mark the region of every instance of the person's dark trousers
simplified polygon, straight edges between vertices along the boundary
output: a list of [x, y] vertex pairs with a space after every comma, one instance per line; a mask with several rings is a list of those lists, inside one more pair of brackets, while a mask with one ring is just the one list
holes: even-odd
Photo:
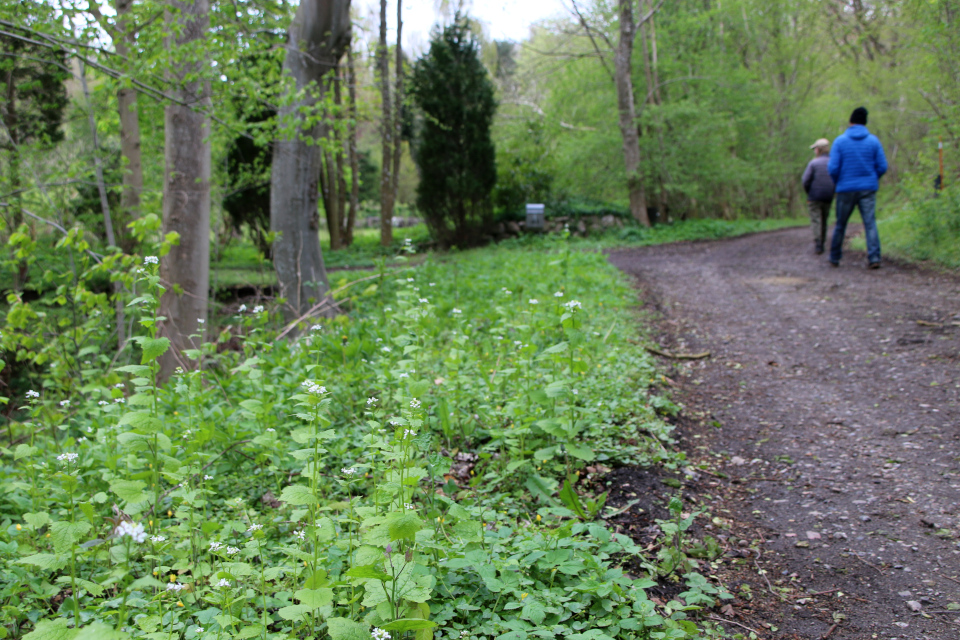
[[836, 224], [832, 239], [830, 262], [837, 265], [842, 257], [842, 248], [845, 236], [846, 227], [855, 207], [859, 209], [864, 226], [868, 253], [868, 263], [873, 264], [879, 264], [881, 257], [880, 241], [875, 218], [876, 198], [876, 191], [856, 191], [836, 194]]
[[814, 240], [815, 249], [818, 254], [823, 253], [825, 244], [827, 225], [831, 203], [830, 201], [808, 201], [808, 211], [811, 222], [811, 228]]

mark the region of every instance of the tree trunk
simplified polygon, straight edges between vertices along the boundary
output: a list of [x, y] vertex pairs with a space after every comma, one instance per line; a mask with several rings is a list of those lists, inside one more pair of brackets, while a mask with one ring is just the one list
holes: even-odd
[[[97, 130], [96, 120], [86, 78], [86, 64], [80, 61], [80, 81], [88, 112], [88, 122], [91, 132], [91, 138], [94, 157], [95, 173], [108, 246], [113, 247], [117, 246], [102, 165]], [[126, 340], [125, 335], [125, 314], [122, 296], [122, 285], [119, 281], [115, 281], [112, 286], [114, 294], [115, 318], [117, 329], [117, 340], [118, 350], [122, 349]]]
[[346, 233], [347, 219], [346, 209], [347, 191], [345, 176], [344, 156], [345, 152], [345, 135], [343, 124], [347, 122], [348, 116], [343, 110], [342, 87], [343, 78], [342, 69], [338, 64], [336, 80], [334, 86], [336, 112], [337, 122], [335, 128], [335, 143], [334, 147], [335, 169], [334, 175], [336, 179], [336, 200], [338, 243], [338, 249], [346, 246], [344, 239]]
[[[120, 214], [118, 218], [121, 223], [128, 222], [140, 216], [140, 202], [143, 189], [143, 177], [141, 153], [141, 143], [137, 99], [137, 93], [132, 87], [120, 86], [117, 95], [119, 117], [121, 154], [125, 162], [122, 179]], [[125, 67], [130, 67], [131, 46], [135, 43], [135, 33], [129, 24], [129, 13], [132, 7], [132, 0], [115, 0], [115, 9], [117, 14], [114, 38], [114, 46]], [[135, 247], [133, 234], [126, 231], [125, 224], [121, 224], [119, 243], [124, 253], [132, 253]]]
[[[8, 139], [8, 172], [9, 178], [8, 183], [10, 196], [11, 222], [8, 231], [12, 233], [24, 222], [22, 204], [20, 169], [20, 155], [18, 135], [18, 118], [16, 104], [16, 84], [13, 79], [14, 65], [10, 64], [6, 81], [7, 89], [6, 102], [3, 116]], [[28, 264], [26, 260], [19, 260], [14, 275], [13, 290], [22, 291], [28, 277]]]
[[161, 379], [167, 378], [177, 366], [189, 367], [183, 350], [200, 348], [203, 333], [201, 321], [206, 321], [209, 283], [211, 153], [209, 123], [203, 112], [210, 107], [209, 84], [203, 78], [208, 62], [202, 54], [197, 60], [179, 56], [184, 52], [201, 48], [209, 25], [209, 0], [168, 0], [177, 11], [176, 24], [169, 25], [176, 35], [169, 37], [165, 45], [174, 57], [170, 78], [172, 91], [183, 104], [169, 104], [164, 108], [165, 140], [165, 161], [163, 195], [163, 233], [179, 233], [179, 243], [161, 260], [160, 275], [166, 290], [161, 299], [160, 314], [165, 318], [161, 330], [171, 341], [171, 347], [161, 359]]
[[325, 150], [321, 152], [320, 189], [326, 219], [331, 251], [339, 250], [341, 246], [340, 232], [340, 221], [336, 205], [338, 198], [336, 191], [337, 182], [334, 168], [336, 164], [330, 151]]
[[285, 300], [285, 314], [291, 320], [306, 313], [330, 292], [319, 241], [318, 181], [321, 164], [320, 146], [316, 142], [323, 132], [321, 123], [309, 128], [304, 124], [301, 109], [315, 106], [323, 87], [321, 78], [334, 67], [350, 42], [349, 0], [302, 0], [290, 28], [284, 70], [295, 82], [295, 90], [300, 92], [309, 87], [300, 101], [280, 108], [280, 119], [296, 119], [298, 125], [292, 137], [275, 141], [271, 180], [271, 230], [280, 234], [274, 245], [274, 264], [277, 272], [281, 298]]
[[390, 246], [393, 240], [392, 233], [393, 198], [392, 162], [393, 114], [391, 108], [389, 68], [389, 60], [387, 46], [387, 27], [386, 0], [380, 0], [380, 24], [378, 52], [378, 64], [380, 76], [382, 108], [381, 125], [382, 151], [382, 165], [380, 181], [381, 190], [381, 246]]
[[619, 41], [615, 58], [615, 79], [617, 94], [619, 122], [622, 138], [631, 214], [642, 226], [650, 226], [646, 208], [646, 198], [640, 173], [641, 157], [636, 119], [631, 68], [631, 61], [636, 28], [633, 7], [633, 0], [619, 0]]
[[347, 52], [348, 65], [347, 74], [349, 107], [348, 122], [348, 137], [347, 150], [351, 172], [351, 185], [349, 203], [349, 209], [343, 239], [345, 246], [350, 246], [353, 242], [353, 233], [356, 217], [359, 207], [359, 163], [357, 143], [358, 134], [357, 117], [356, 76], [352, 48], [352, 43]]
[[402, 33], [402, 0], [397, 0], [397, 34], [395, 72], [395, 91], [394, 95], [395, 113], [392, 180], [391, 208], [393, 211], [398, 198], [402, 145], [403, 90], [403, 60], [401, 39]]

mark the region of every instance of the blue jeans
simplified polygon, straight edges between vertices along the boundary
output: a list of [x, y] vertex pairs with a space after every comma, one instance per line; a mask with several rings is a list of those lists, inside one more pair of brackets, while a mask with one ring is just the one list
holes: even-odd
[[876, 199], [876, 191], [855, 191], [836, 194], [836, 224], [832, 239], [830, 258], [830, 262], [839, 263], [842, 256], [842, 247], [848, 222], [853, 213], [855, 207], [859, 207], [860, 213], [864, 226], [867, 245], [869, 263], [879, 263], [881, 259], [881, 250], [879, 236], [875, 217]]

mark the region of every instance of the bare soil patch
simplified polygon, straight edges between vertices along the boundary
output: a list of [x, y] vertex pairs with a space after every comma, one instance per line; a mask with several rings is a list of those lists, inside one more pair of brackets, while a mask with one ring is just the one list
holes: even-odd
[[720, 518], [713, 526], [729, 551], [716, 570], [739, 597], [718, 616], [740, 624], [725, 627], [732, 632], [750, 628], [769, 638], [959, 638], [960, 630], [960, 428], [960, 276], [887, 261], [879, 271], [867, 271], [865, 255], [848, 251], [840, 268], [832, 268], [823, 257], [813, 255], [807, 229], [793, 229], [706, 243], [686, 243], [613, 252], [611, 262], [637, 278], [642, 297], [660, 327], [660, 344], [674, 352], [712, 352], [708, 360], [663, 361], [672, 367], [673, 395], [684, 407], [681, 430], [689, 457], [703, 467], [690, 490]]

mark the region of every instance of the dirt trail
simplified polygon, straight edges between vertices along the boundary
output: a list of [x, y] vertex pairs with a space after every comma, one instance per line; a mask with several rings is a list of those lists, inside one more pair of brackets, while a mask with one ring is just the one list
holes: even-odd
[[[700, 485], [726, 485], [725, 501], [714, 506], [758, 533], [760, 562], [750, 553], [732, 569], [751, 574], [755, 598], [738, 598], [731, 619], [762, 632], [762, 637], [807, 638], [960, 638], [960, 576], [960, 277], [887, 262], [879, 271], [868, 271], [863, 253], [847, 252], [839, 270], [813, 254], [805, 227], [708, 243], [689, 243], [614, 252], [610, 261], [637, 278], [646, 302], [658, 308], [662, 344], [679, 351], [712, 351], [708, 360], [675, 364], [676, 395], [685, 407], [684, 444], [693, 457], [716, 460], [733, 485], [706, 475]], [[829, 592], [811, 599], [773, 597], [768, 587], [791, 586], [806, 593]]]

